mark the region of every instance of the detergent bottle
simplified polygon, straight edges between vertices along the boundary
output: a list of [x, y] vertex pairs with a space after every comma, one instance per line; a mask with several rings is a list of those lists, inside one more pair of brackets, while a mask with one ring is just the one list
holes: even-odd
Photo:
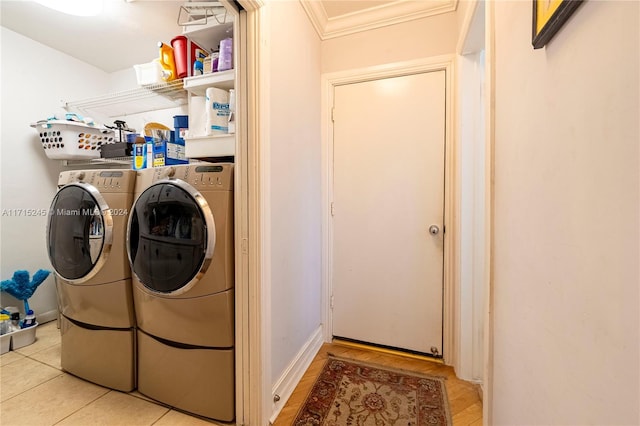
[[162, 78], [166, 81], [171, 81], [176, 79], [177, 73], [176, 68], [173, 48], [169, 45], [160, 41], [158, 44], [159, 50], [159, 61], [162, 67]]

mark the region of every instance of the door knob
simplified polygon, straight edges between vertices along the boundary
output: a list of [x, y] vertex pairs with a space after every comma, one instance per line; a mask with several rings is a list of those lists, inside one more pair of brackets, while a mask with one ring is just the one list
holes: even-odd
[[438, 234], [440, 230], [438, 226], [436, 225], [431, 225], [429, 228], [429, 233], [432, 235], [436, 235]]

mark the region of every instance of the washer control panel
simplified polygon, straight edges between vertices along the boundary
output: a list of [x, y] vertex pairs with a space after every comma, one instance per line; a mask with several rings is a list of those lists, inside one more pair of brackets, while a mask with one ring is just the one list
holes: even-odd
[[154, 168], [154, 174], [153, 181], [155, 182], [164, 179], [178, 179], [188, 183], [198, 190], [218, 190], [229, 191], [233, 189], [233, 163], [203, 163], [196, 164], [169, 166]]
[[60, 173], [58, 184], [58, 189], [70, 183], [86, 183], [93, 186], [102, 192], [133, 192], [136, 174], [134, 170], [81, 170], [77, 171], [73, 171], [67, 171]]

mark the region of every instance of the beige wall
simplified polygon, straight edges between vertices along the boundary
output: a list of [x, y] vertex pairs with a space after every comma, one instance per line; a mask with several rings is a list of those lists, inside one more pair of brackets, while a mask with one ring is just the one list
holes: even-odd
[[493, 421], [494, 425], [609, 424], [639, 424], [639, 256], [639, 155], [640, 3], [633, 1], [586, 1], [544, 50], [531, 49], [531, 1], [495, 2], [495, 189], [494, 324]]
[[455, 12], [443, 14], [340, 37], [324, 40], [322, 44], [322, 61], [321, 65], [323, 73], [354, 69], [377, 65], [385, 64], [454, 53], [457, 39], [457, 16]]
[[269, 131], [267, 152], [269, 168], [270, 231], [271, 307], [271, 384], [277, 381], [321, 323], [321, 270], [320, 125], [320, 41], [299, 2], [295, 1], [267, 2], [269, 25], [267, 44], [269, 67], [268, 97]]
[[[0, 62], [1, 111], [0, 203], [2, 210], [0, 217], [0, 279], [10, 279], [17, 269], [28, 270], [31, 276], [39, 269], [52, 270], [47, 253], [45, 236], [47, 217], [42, 211], [47, 213], [57, 189], [58, 174], [63, 169], [61, 161], [47, 159], [35, 130], [29, 124], [63, 112], [60, 100], [83, 99], [106, 92], [108, 85], [108, 74], [96, 68], [12, 31], [0, 26], [1, 55]], [[55, 284], [52, 273], [30, 299], [30, 306], [41, 321], [56, 319], [57, 307]], [[21, 310], [24, 305], [3, 291], [0, 295], [0, 306], [18, 306]], [[26, 209], [38, 210], [39, 214], [29, 215], [22, 213]], [[24, 52], [29, 52], [28, 59]]]

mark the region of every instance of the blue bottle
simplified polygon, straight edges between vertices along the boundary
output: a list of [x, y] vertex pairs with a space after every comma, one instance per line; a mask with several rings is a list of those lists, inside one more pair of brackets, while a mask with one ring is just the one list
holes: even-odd
[[36, 319], [33, 310], [28, 310], [26, 315], [21, 324], [22, 329], [30, 327], [35, 325], [36, 323]]

